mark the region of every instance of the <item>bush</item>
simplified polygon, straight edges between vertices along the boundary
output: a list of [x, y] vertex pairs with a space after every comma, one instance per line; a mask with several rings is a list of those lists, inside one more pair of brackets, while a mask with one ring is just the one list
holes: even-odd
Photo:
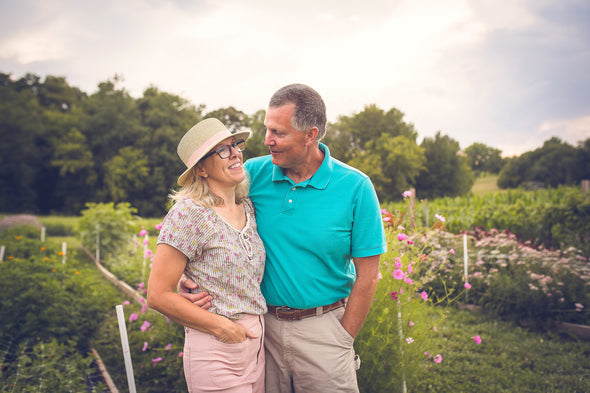
[[98, 236], [100, 247], [100, 258], [104, 260], [108, 266], [110, 258], [115, 258], [133, 245], [133, 238], [132, 234], [138, 232], [139, 228], [137, 219], [134, 215], [136, 209], [132, 207], [127, 203], [120, 203], [115, 206], [114, 203], [101, 204], [91, 203], [86, 203], [87, 208], [81, 212], [82, 216], [78, 223], [77, 234], [82, 246], [89, 250], [95, 250], [97, 245], [97, 238]]
[[[560, 251], [540, 250], [518, 242], [516, 236], [507, 231], [501, 232], [496, 230], [486, 231], [480, 229], [470, 233], [468, 273], [468, 280], [473, 289], [468, 292], [468, 302], [482, 306], [496, 315], [517, 321], [526, 320], [540, 326], [548, 326], [557, 321], [586, 324], [590, 323], [590, 313], [586, 310], [590, 303], [590, 268], [587, 260], [578, 249], [570, 248]], [[440, 286], [437, 277], [441, 277], [456, 289], [462, 287], [459, 278], [464, 278], [462, 235], [456, 236], [438, 232], [437, 236], [429, 239], [430, 243], [438, 243], [442, 249], [455, 247], [459, 252], [450, 256], [435, 246], [429, 254], [429, 263], [438, 274], [425, 284], [427, 289], [443, 296], [447, 289]]]

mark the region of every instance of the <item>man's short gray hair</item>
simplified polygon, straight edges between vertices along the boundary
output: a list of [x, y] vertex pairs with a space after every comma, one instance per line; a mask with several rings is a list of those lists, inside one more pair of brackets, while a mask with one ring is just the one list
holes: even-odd
[[269, 102], [269, 107], [280, 107], [291, 103], [295, 104], [294, 113], [291, 120], [291, 126], [299, 131], [306, 131], [316, 126], [319, 131], [316, 141], [321, 140], [326, 132], [327, 119], [325, 103], [321, 97], [315, 90], [308, 86], [303, 84], [291, 84], [283, 87], [274, 93]]

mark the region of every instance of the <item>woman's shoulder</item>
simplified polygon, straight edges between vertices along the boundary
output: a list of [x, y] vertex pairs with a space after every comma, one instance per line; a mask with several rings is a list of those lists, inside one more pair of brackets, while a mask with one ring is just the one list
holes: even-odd
[[212, 209], [199, 205], [191, 198], [187, 197], [179, 200], [171, 207], [168, 213], [169, 217], [175, 219], [188, 218], [197, 220], [202, 218], [207, 217], [212, 214]]

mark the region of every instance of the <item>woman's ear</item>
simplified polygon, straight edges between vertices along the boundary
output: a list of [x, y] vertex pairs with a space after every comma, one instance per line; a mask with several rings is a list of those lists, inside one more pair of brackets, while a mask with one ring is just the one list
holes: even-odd
[[197, 175], [204, 178], [207, 178], [208, 176], [207, 172], [198, 164], [194, 167]]

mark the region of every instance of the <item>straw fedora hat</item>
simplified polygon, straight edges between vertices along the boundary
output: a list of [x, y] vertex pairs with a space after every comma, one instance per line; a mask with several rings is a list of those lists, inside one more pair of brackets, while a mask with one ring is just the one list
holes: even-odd
[[196, 163], [214, 147], [220, 142], [230, 137], [247, 140], [251, 134], [250, 130], [235, 133], [231, 133], [222, 122], [214, 118], [209, 118], [203, 120], [192, 127], [182, 138], [177, 148], [177, 152], [180, 158], [187, 168], [178, 179], [178, 184], [183, 186], [189, 173]]

